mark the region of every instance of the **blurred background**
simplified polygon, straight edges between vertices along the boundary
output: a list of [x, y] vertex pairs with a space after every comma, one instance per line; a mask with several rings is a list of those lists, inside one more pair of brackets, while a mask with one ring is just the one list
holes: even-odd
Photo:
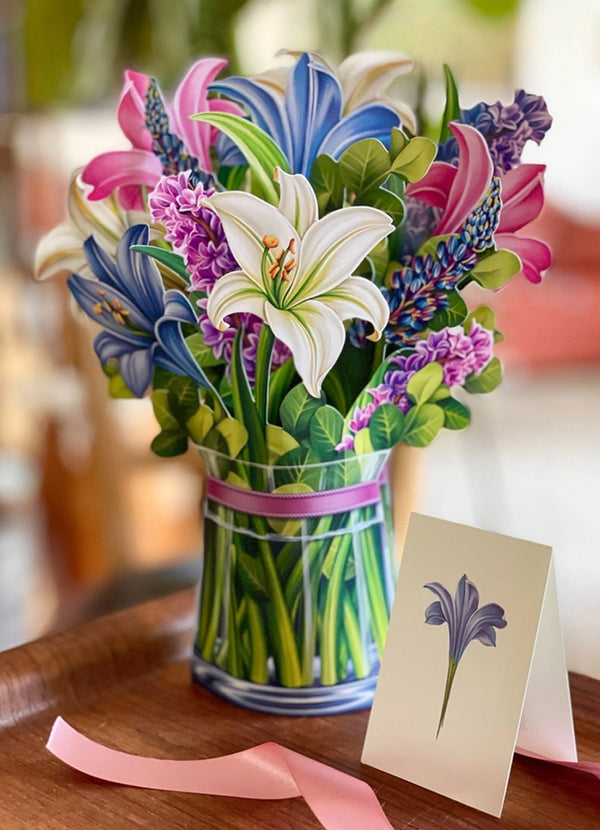
[[0, 13], [0, 648], [5, 648], [194, 582], [199, 572], [201, 475], [195, 458], [157, 459], [148, 448], [156, 431], [148, 401], [112, 401], [90, 345], [91, 332], [72, 315], [63, 280], [35, 284], [31, 273], [36, 242], [64, 217], [70, 171], [102, 151], [126, 147], [114, 117], [124, 68], [131, 67], [157, 76], [164, 91], [173, 87], [197, 55], [225, 55], [233, 69], [251, 75], [272, 66], [279, 48], [321, 50], [332, 63], [360, 49], [399, 50], [416, 58], [416, 70], [398, 82], [397, 92], [433, 124], [443, 109], [443, 61], [449, 64], [458, 80], [463, 108], [482, 100], [511, 102], [515, 87], [545, 96], [555, 123], [540, 149], [534, 145], [526, 160], [547, 163], [547, 202], [535, 232], [553, 246], [554, 264], [540, 287], [519, 278], [492, 298], [506, 341], [498, 347], [507, 378], [497, 392], [472, 399], [473, 425], [463, 433], [444, 432], [428, 450], [401, 452], [396, 460], [400, 535], [407, 508], [554, 546], [568, 668], [600, 678], [600, 436], [600, 275], [596, 264], [600, 237], [600, 169], [597, 146], [600, 123], [600, 5], [594, 0], [364, 0], [116, 0], [1, 0]]

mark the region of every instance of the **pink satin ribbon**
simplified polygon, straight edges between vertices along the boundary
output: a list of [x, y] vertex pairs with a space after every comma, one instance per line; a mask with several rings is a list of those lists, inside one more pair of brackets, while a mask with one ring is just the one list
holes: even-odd
[[207, 498], [226, 507], [252, 515], [267, 517], [294, 518], [305, 518], [336, 514], [378, 503], [381, 496], [381, 480], [363, 482], [342, 488], [306, 493], [281, 493], [259, 492], [239, 487], [217, 479], [209, 477], [207, 481]]
[[85, 774], [110, 782], [143, 788], [266, 800], [282, 799], [302, 796], [321, 824], [327, 830], [393, 830], [370, 786], [360, 780], [273, 742], [265, 743], [235, 754], [210, 759], [185, 761], [155, 759], [132, 755], [108, 748], [87, 738], [58, 717], [53, 726], [46, 748], [63, 762]]
[[561, 761], [553, 759], [531, 752], [520, 747], [516, 747], [516, 753], [532, 759], [541, 761], [576, 770], [576, 771], [591, 774], [600, 780], [600, 762]]
[[[46, 748], [63, 762], [85, 774], [109, 782], [142, 788], [265, 800], [276, 800], [302, 796], [323, 827], [329, 830], [393, 830], [372, 789], [367, 783], [273, 742], [265, 743], [235, 754], [210, 759], [185, 761], [156, 759], [133, 755], [108, 748], [87, 738], [58, 716], [53, 726]], [[600, 763], [557, 761], [517, 747], [516, 751], [524, 756], [591, 774], [600, 780]]]

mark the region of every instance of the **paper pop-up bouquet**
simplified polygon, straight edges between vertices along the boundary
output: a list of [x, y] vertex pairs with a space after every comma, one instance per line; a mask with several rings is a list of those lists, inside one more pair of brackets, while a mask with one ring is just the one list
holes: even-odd
[[265, 711], [341, 711], [370, 703], [384, 640], [394, 584], [385, 463], [394, 444], [428, 445], [442, 429], [466, 428], [470, 415], [461, 393], [490, 392], [501, 382], [501, 369], [493, 344], [501, 338], [490, 306], [468, 308], [462, 292], [472, 282], [493, 292], [514, 278], [539, 282], [550, 263], [549, 248], [524, 230], [543, 208], [543, 165], [521, 163], [521, 152], [529, 139], [539, 143], [552, 122], [542, 98], [519, 90], [511, 103], [460, 108], [453, 76], [446, 70], [446, 104], [436, 141], [420, 134], [409, 107], [383, 94], [395, 77], [411, 69], [411, 61], [400, 55], [361, 53], [332, 68], [319, 54], [290, 54], [293, 65], [254, 78], [223, 77], [226, 61], [204, 57], [190, 69], [171, 100], [163, 96], [155, 79], [127, 70], [118, 110], [118, 123], [132, 147], [99, 155], [73, 176], [69, 193], [69, 219], [41, 241], [35, 267], [40, 278], [68, 268], [70, 290], [82, 310], [102, 328], [93, 343], [113, 396], [150, 396], [160, 430], [151, 449], [166, 457], [186, 451], [190, 439], [203, 456], [208, 474], [203, 574], [193, 674], [225, 697]]

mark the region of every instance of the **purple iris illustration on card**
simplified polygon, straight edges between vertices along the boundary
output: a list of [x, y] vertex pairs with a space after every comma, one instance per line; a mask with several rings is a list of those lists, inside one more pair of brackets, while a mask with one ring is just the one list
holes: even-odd
[[432, 625], [448, 624], [449, 650], [448, 667], [442, 707], [436, 734], [437, 738], [443, 725], [452, 687], [459, 663], [468, 645], [476, 640], [486, 646], [496, 646], [496, 628], [501, 629], [507, 626], [503, 608], [494, 602], [479, 607], [479, 591], [473, 582], [464, 574], [459, 581], [453, 598], [448, 590], [439, 582], [426, 583], [423, 587], [433, 592], [440, 598], [431, 603], [425, 611], [425, 623]]

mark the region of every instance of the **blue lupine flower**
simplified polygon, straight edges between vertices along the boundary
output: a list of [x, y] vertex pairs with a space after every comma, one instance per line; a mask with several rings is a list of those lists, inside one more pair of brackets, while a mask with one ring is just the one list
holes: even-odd
[[447, 589], [438, 582], [429, 583], [423, 586], [437, 595], [439, 599], [428, 606], [425, 612], [425, 623], [433, 625], [447, 624], [449, 636], [449, 664], [441, 713], [436, 735], [436, 739], [444, 721], [452, 685], [458, 664], [470, 642], [478, 639], [484, 646], [496, 646], [496, 629], [506, 628], [507, 622], [504, 618], [504, 609], [496, 603], [490, 603], [479, 608], [479, 593], [476, 587], [464, 574], [460, 579], [453, 599]]
[[308, 178], [317, 155], [326, 154], [337, 160], [350, 145], [365, 138], [377, 138], [389, 149], [391, 129], [400, 126], [400, 117], [392, 108], [380, 103], [369, 103], [343, 116], [343, 96], [340, 84], [330, 68], [321, 63], [308, 53], [304, 53], [291, 71], [283, 99], [260, 82], [242, 77], [234, 76], [212, 83], [209, 88], [246, 106], [251, 120], [271, 136], [287, 158], [292, 173], [301, 173]]
[[130, 250], [130, 246], [148, 243], [149, 231], [147, 225], [136, 225], [127, 229], [118, 244], [115, 260], [90, 236], [83, 245], [86, 258], [95, 279], [72, 274], [67, 283], [76, 301], [89, 317], [103, 326], [104, 330], [94, 339], [94, 348], [103, 367], [110, 359], [117, 359], [123, 380], [133, 394], [141, 398], [151, 381], [154, 365], [162, 366], [176, 374], [190, 376], [200, 387], [213, 389], [189, 350], [180, 329], [180, 323], [197, 323], [197, 317], [186, 296], [175, 290], [165, 291], [156, 263], [144, 254]]
[[[449, 307], [449, 296], [456, 288], [460, 277], [477, 263], [477, 257], [463, 234], [452, 235], [446, 240], [440, 240], [436, 248], [435, 257], [418, 255], [409, 258], [405, 267], [391, 274], [389, 289], [381, 289], [391, 310], [385, 333], [386, 341], [398, 347], [410, 345], [420, 339], [421, 334], [437, 313]], [[354, 345], [361, 345], [361, 332], [353, 327], [350, 335]]]

